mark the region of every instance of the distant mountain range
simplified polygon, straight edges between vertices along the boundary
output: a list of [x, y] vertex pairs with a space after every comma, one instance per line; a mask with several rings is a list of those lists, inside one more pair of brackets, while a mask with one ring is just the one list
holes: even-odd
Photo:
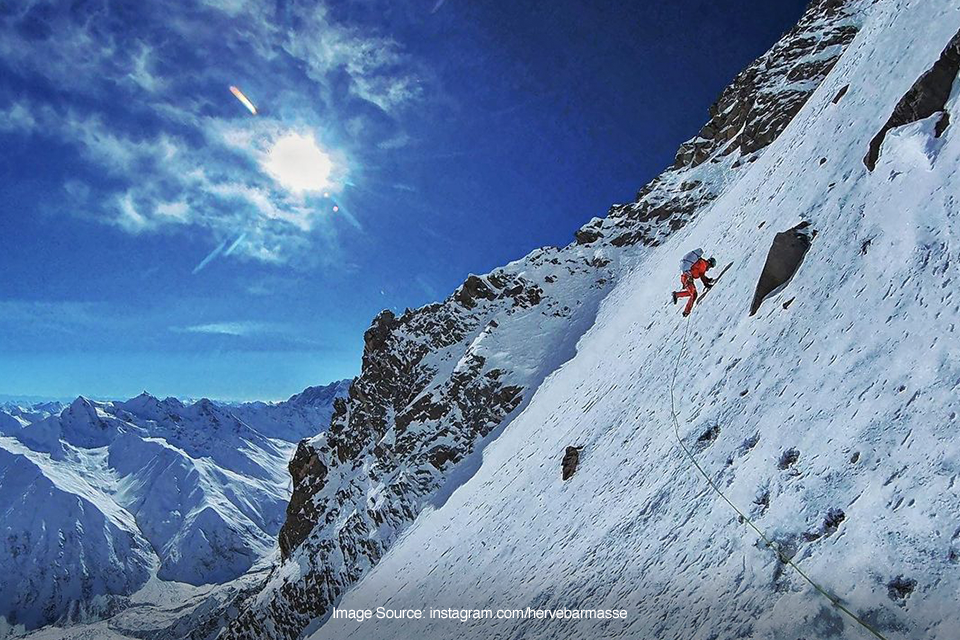
[[346, 380], [321, 387], [312, 387], [284, 402], [228, 405], [204, 399], [188, 404], [174, 398], [159, 399], [145, 393], [122, 402], [99, 402], [80, 397], [67, 405], [49, 401], [25, 406], [6, 402], [0, 412], [0, 531], [4, 532], [4, 551], [0, 555], [0, 573], [18, 578], [1, 582], [0, 613], [9, 625], [30, 629], [56, 622], [93, 620], [129, 606], [131, 597], [152, 579], [198, 586], [220, 584], [235, 579], [274, 551], [291, 489], [285, 467], [297, 441], [327, 428], [336, 398], [345, 396], [351, 382]]

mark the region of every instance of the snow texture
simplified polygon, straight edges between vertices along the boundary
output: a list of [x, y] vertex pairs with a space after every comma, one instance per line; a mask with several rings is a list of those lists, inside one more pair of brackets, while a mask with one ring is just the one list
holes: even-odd
[[[576, 233], [576, 242], [564, 248], [544, 248], [483, 276], [472, 276], [446, 300], [402, 314], [380, 313], [366, 333], [362, 372], [324, 434], [301, 443], [290, 465], [295, 487], [279, 541], [283, 560], [259, 593], [232, 606], [240, 614], [230, 620], [222, 640], [293, 640], [322, 621], [345, 591], [376, 566], [421, 514], [443, 507], [465, 482], [473, 482], [491, 442], [498, 442], [523, 412], [546, 378], [577, 354], [576, 344], [595, 321], [600, 303], [612, 289], [688, 223], [710, 212], [711, 204], [745, 177], [822, 82], [857, 33], [864, 3], [856, 1], [816, 0], [797, 24], [766, 54], [737, 77], [711, 110], [712, 119], [693, 143], [682, 146], [675, 164], [638, 192], [636, 203], [614, 206], [606, 219], [596, 218]], [[678, 276], [673, 266], [661, 270], [661, 280], [641, 284], [658, 304], [673, 286], [662, 283]], [[660, 264], [676, 265], [683, 251]]]

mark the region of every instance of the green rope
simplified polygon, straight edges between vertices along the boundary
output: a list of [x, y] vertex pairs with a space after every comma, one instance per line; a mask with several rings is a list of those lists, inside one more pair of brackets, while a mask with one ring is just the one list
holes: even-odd
[[686, 347], [690, 324], [686, 322], [681, 348], [677, 359], [670, 386], [671, 411], [677, 440], [685, 454], [714, 491], [737, 513], [743, 523], [749, 526], [766, 545], [775, 551], [781, 562], [793, 568], [802, 578], [840, 610], [873, 635], [880, 640], [887, 640], [881, 633], [842, 604], [839, 600], [810, 578], [803, 570], [781, 551], [777, 545], [765, 535], [761, 529], [726, 496], [700, 465], [689, 449], [683, 443], [679, 430], [679, 422], [676, 409], [674, 390], [681, 360]]

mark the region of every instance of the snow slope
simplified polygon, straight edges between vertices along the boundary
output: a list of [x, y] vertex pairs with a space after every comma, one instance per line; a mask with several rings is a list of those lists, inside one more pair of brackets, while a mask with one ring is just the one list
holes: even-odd
[[[289, 477], [285, 469], [298, 434], [315, 433], [329, 422], [333, 401], [347, 392], [347, 380], [324, 387], [313, 387], [283, 403], [252, 403], [229, 407], [203, 400], [187, 405], [174, 398], [160, 400], [145, 393], [124, 402], [96, 402], [80, 397], [68, 406], [6, 407], [0, 414], [0, 529], [4, 531], [0, 557], [0, 572], [18, 579], [4, 579], [0, 589], [0, 636], [53, 623], [85, 623], [116, 616], [129, 608], [169, 608], [168, 625], [187, 604], [199, 605], [212, 592], [210, 588], [239, 578], [273, 553], [289, 496]], [[150, 624], [163, 627], [162, 615]]]
[[[321, 621], [344, 593], [382, 559], [423, 511], [438, 508], [478, 471], [486, 446], [498, 439], [533, 398], [542, 382], [575, 354], [577, 342], [594, 323], [601, 299], [642, 259], [703, 212], [748, 173], [832, 69], [858, 31], [865, 3], [858, 0], [813, 0], [801, 20], [766, 53], [737, 76], [710, 110], [710, 121], [678, 151], [674, 164], [638, 192], [635, 202], [613, 206], [606, 218], [594, 218], [575, 234], [575, 242], [563, 248], [546, 247], [482, 276], [472, 275], [446, 299], [396, 316], [388, 310], [378, 315], [364, 335], [363, 366], [346, 399], [337, 405], [328, 431], [300, 443], [290, 465], [294, 490], [279, 539], [281, 561], [255, 595], [244, 594], [228, 608], [234, 613], [213, 615], [228, 622], [222, 640], [294, 640]], [[191, 637], [204, 640], [215, 623], [210, 621]]]
[[[850, 48], [793, 122], [739, 181], [682, 229], [648, 252], [602, 303], [596, 323], [577, 345], [577, 354], [543, 383], [525, 408], [483, 452], [480, 468], [439, 507], [427, 507], [396, 543], [339, 602], [340, 609], [525, 608], [626, 609], [627, 620], [327, 620], [311, 638], [780, 638], [870, 638], [766, 549], [694, 470], [677, 445], [670, 414], [669, 380], [688, 326], [664, 298], [676, 283], [678, 259], [693, 246], [735, 265], [694, 314], [676, 389], [681, 434], [712, 478], [805, 571], [888, 638], [954, 638], [960, 619], [960, 434], [957, 262], [960, 257], [960, 127], [949, 126], [939, 140], [923, 121], [890, 132], [875, 172], [862, 164], [868, 145], [900, 100], [960, 29], [960, 5], [944, 0], [888, 0], [870, 4], [865, 24]], [[819, 233], [795, 277], [750, 317], [749, 306], [772, 236], [805, 220]], [[560, 460], [567, 445], [583, 446], [578, 472], [566, 484], [560, 480]], [[960, 93], [956, 85], [946, 109], [960, 123]]]

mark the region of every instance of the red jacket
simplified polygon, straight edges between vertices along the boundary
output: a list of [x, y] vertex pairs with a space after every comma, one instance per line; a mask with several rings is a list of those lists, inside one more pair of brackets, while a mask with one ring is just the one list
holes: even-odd
[[700, 258], [693, 264], [689, 272], [691, 276], [695, 279], [703, 277], [706, 273], [710, 266], [706, 259]]

